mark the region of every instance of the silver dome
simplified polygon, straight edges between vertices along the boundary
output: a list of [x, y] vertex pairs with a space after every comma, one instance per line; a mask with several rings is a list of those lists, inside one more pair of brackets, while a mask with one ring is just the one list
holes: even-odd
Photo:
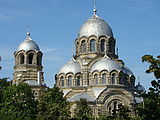
[[91, 18], [86, 21], [81, 27], [78, 34], [78, 38], [83, 36], [87, 36], [88, 37], [92, 35], [101, 36], [109, 36], [113, 37], [113, 34], [111, 29], [109, 25], [103, 20], [95, 14], [91, 17]]
[[140, 93], [144, 93], [146, 91], [144, 87], [141, 85], [140, 86], [140, 82], [137, 83], [139, 84], [135, 86], [135, 90]]
[[91, 67], [90, 72], [92, 72], [96, 70], [99, 71], [105, 70], [109, 71], [109, 72], [113, 70], [118, 70], [116, 71], [122, 70], [121, 66], [119, 64], [112, 60], [106, 55], [102, 58], [102, 59], [97, 62]]
[[132, 71], [127, 67], [126, 66], [122, 66], [118, 63], [117, 63], [109, 58], [105, 53], [105, 56], [100, 60], [94, 64], [93, 65], [90, 70], [90, 72], [92, 72], [96, 70], [99, 71], [106, 70], [110, 72], [113, 70], [122, 71], [126, 74], [129, 75], [133, 75]]
[[38, 45], [30, 38], [30, 33], [27, 33], [27, 36], [26, 40], [25, 40], [19, 45], [18, 50], [18, 51], [23, 50], [27, 51], [32, 50], [38, 51], [39, 49]]
[[58, 74], [63, 73], [67, 74], [67, 73], [71, 72], [75, 74], [79, 72], [81, 72], [81, 68], [79, 63], [77, 62], [76, 61], [73, 57], [70, 61], [60, 68], [59, 72], [58, 73]]

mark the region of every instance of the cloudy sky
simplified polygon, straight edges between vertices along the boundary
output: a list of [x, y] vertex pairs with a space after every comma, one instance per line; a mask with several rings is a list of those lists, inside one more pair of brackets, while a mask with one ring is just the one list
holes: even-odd
[[[13, 78], [12, 74], [13, 74], [14, 59], [13, 54], [17, 49], [20, 43], [26, 38], [27, 29], [28, 23], [30, 26], [31, 38], [38, 44], [40, 48], [44, 55], [43, 58], [44, 73], [45, 79], [47, 86], [53, 87], [54, 81], [54, 76], [60, 67], [64, 64], [70, 60], [74, 44], [74, 40], [75, 40], [80, 27], [83, 23], [85, 21], [92, 16], [93, 0], [0, 0], [0, 56], [3, 58], [0, 64], [3, 68], [0, 72], [0, 77], [8, 77]], [[128, 67], [132, 70], [136, 77], [140, 76], [140, 81], [147, 90], [150, 85], [150, 81], [154, 79], [153, 74], [149, 75], [144, 73], [147, 68], [148, 64], [141, 62], [141, 56], [146, 54], [150, 54], [156, 56], [160, 54], [160, 1], [158, 0], [97, 0], [97, 14], [109, 24], [113, 31], [114, 35], [116, 39], [116, 46], [119, 50], [119, 58], [123, 60]]]

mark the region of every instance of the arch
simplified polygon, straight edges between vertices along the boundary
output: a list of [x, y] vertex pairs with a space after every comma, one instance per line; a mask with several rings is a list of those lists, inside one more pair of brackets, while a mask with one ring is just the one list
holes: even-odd
[[72, 86], [72, 79], [73, 79], [71, 75], [69, 77], [68, 75], [67, 84], [68, 86]]
[[19, 63], [21, 64], [24, 64], [24, 60], [25, 58], [23, 53], [22, 52], [19, 56], [19, 61], [20, 59]]
[[28, 58], [28, 64], [33, 64], [33, 58], [34, 54], [33, 53], [29, 53]]
[[115, 84], [116, 82], [116, 75], [117, 74], [113, 73], [111, 75], [111, 84]]
[[115, 53], [115, 42], [114, 38], [110, 37], [109, 40], [108, 44], [109, 42], [109, 52], [111, 53]]
[[86, 52], [86, 44], [85, 40], [82, 40], [80, 48], [81, 52], [82, 53]]
[[107, 75], [108, 74], [104, 73], [102, 75], [102, 84], [106, 84], [106, 79], [107, 81], [106, 77], [107, 79]]
[[98, 74], [94, 74], [94, 81], [97, 86], [98, 83]]
[[64, 86], [64, 77], [62, 75], [60, 78], [60, 86]]
[[118, 84], [122, 84], [123, 86], [124, 82], [124, 73], [122, 71], [119, 73], [119, 77]]
[[81, 84], [81, 76], [77, 76], [76, 82], [76, 86], [80, 86]]
[[100, 42], [100, 51], [103, 52], [105, 51], [105, 39], [102, 39]]
[[37, 56], [37, 65], [41, 65], [41, 55], [39, 53]]
[[90, 42], [90, 52], [95, 52], [96, 48], [96, 43], [95, 39], [91, 39]]

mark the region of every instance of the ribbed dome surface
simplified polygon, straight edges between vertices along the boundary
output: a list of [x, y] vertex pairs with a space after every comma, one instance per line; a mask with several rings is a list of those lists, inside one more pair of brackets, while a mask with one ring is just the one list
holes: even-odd
[[109, 71], [109, 72], [113, 70], [122, 71], [126, 74], [128, 75], [132, 75], [133, 74], [131, 70], [127, 67], [126, 66], [122, 66], [118, 63], [117, 63], [109, 58], [106, 54], [102, 59], [98, 61], [91, 67], [90, 72], [92, 72], [96, 70], [99, 71], [105, 70]]
[[109, 58], [109, 57], [105, 55], [102, 59], [98, 61], [91, 67], [90, 72], [92, 72], [96, 70], [99, 71], [106, 70], [110, 71], [109, 72], [113, 70], [118, 70], [116, 71], [122, 70], [121, 66], [117, 63]]
[[70, 61], [60, 68], [59, 72], [58, 73], [58, 74], [63, 73], [67, 74], [67, 73], [71, 72], [75, 74], [79, 72], [81, 72], [81, 68], [79, 63], [77, 62], [76, 61], [73, 57]]
[[95, 14], [96, 15], [94, 15], [83, 24], [80, 29], [78, 34], [78, 38], [83, 36], [87, 36], [88, 37], [92, 35], [101, 36], [109, 36], [113, 37], [113, 34], [111, 29], [109, 25], [103, 20]]
[[31, 50], [35, 50], [35, 51], [39, 50], [39, 48], [37, 44], [31, 39], [29, 35], [30, 35], [28, 32], [27, 36], [28, 35], [26, 39], [27, 40], [25, 40], [19, 45], [18, 50], [18, 51], [23, 50], [27, 51]]

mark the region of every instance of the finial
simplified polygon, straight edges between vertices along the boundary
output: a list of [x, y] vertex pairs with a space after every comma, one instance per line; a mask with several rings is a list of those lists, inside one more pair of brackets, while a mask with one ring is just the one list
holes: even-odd
[[30, 25], [28, 23], [27, 28], [27, 36], [30, 37]]
[[30, 36], [30, 25], [28, 23], [27, 28], [27, 40], [32, 40]]
[[119, 53], [118, 54], [119, 50], [118, 52], [118, 47], [117, 47], [116, 51], [117, 57]]
[[95, 16], [97, 11], [96, 6], [96, 0], [94, 0], [94, 9], [93, 10]]
[[140, 85], [140, 76], [138, 76], [138, 85]]

